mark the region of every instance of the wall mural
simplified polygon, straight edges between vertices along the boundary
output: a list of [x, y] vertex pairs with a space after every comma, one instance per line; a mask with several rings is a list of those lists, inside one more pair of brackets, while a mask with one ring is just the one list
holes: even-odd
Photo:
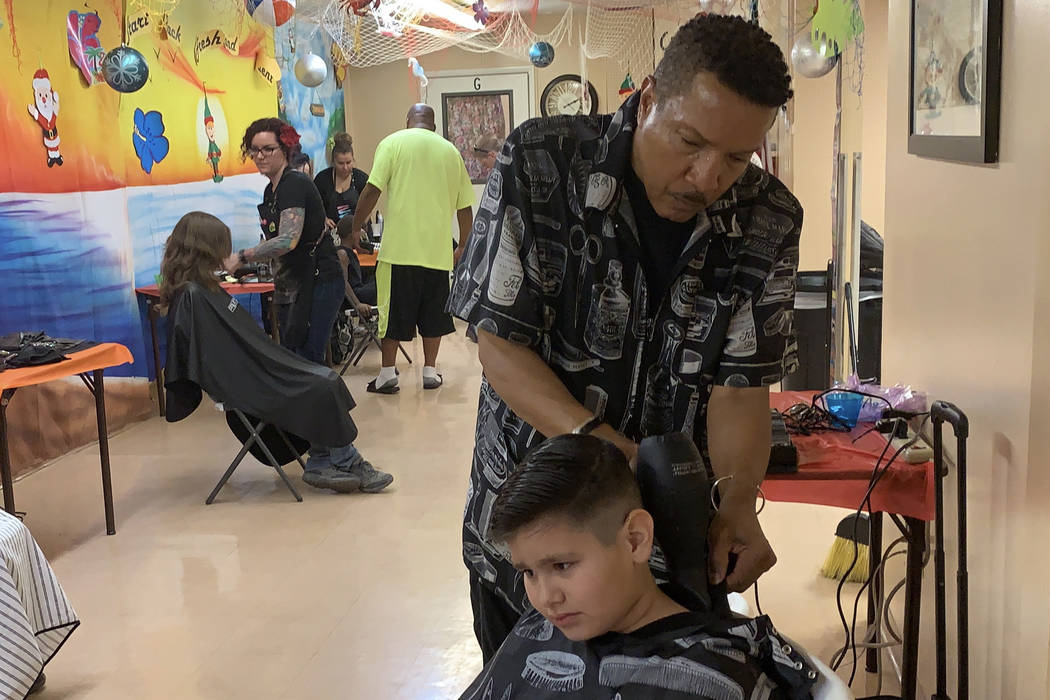
[[[136, 63], [124, 59], [116, 69], [128, 75], [108, 75], [105, 56], [122, 43], [121, 2], [102, 0], [87, 8], [53, 0], [6, 2], [0, 8], [0, 115], [2, 119], [0, 177], [0, 279], [6, 281], [0, 299], [0, 333], [41, 329], [52, 335], [120, 342], [132, 349], [136, 363], [111, 370], [117, 376], [149, 376], [148, 335], [132, 286], [152, 283], [159, 268], [163, 244], [180, 215], [194, 209], [208, 211], [225, 221], [233, 231], [235, 248], [255, 244], [259, 235], [256, 209], [265, 181], [239, 154], [239, 137], [251, 120], [276, 113], [279, 65], [274, 60], [273, 30], [248, 17], [239, 3], [217, 13], [211, 0], [183, 0], [165, 17], [134, 13], [128, 18], [127, 45], [142, 56], [148, 73], [140, 90], [120, 93], [106, 81], [142, 80]], [[321, 150], [334, 112], [342, 112], [341, 92], [327, 92], [323, 127], [309, 128]], [[297, 90], [286, 90], [286, 107], [294, 107], [296, 127], [306, 98]], [[308, 113], [315, 94], [326, 95], [322, 89], [309, 91]]]

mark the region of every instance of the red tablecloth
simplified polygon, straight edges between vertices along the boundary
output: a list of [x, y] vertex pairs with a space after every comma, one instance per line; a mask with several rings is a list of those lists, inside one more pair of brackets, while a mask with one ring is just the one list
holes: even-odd
[[[852, 433], [824, 432], [806, 436], [791, 435], [799, 454], [799, 470], [797, 474], [769, 475], [761, 487], [769, 500], [833, 506], [855, 509], [859, 507], [866, 491], [874, 466], [886, 443], [882, 434], [872, 432], [853, 443], [853, 438], [870, 428], [870, 424], [860, 424]], [[882, 477], [871, 496], [871, 510], [903, 515], [929, 521], [934, 517], [934, 479], [932, 462], [916, 465], [909, 464], [898, 458]], [[770, 400], [771, 406], [782, 411], [799, 402], [809, 403], [815, 392], [772, 392]], [[887, 452], [886, 460], [894, 454], [892, 449]]]
[[358, 253], [358, 258], [359, 262], [362, 267], [376, 267], [377, 263], [378, 255], [377, 253]]
[[[268, 282], [244, 283], [246, 284], [224, 282], [220, 285], [226, 292], [232, 295], [257, 293], [258, 294], [264, 294], [274, 291], [274, 282]], [[159, 287], [155, 284], [136, 288], [134, 292], [145, 295], [159, 298]]]
[[0, 372], [0, 391], [44, 383], [52, 380], [84, 373], [132, 362], [133, 358], [128, 348], [120, 344], [112, 343], [103, 343], [85, 350], [68, 354], [69, 359], [58, 363], [15, 369], [10, 369]]

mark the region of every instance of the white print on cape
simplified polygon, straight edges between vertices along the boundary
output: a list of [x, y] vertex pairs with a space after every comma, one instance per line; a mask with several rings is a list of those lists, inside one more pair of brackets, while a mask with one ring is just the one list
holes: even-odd
[[611, 655], [602, 659], [599, 669], [599, 682], [602, 686], [615, 688], [630, 684], [636, 684], [684, 693], [712, 700], [745, 700], [743, 688], [728, 676], [698, 662], [679, 657], [666, 658], [655, 656], [640, 658], [621, 655]]
[[525, 639], [539, 641], [549, 641], [553, 638], [554, 627], [552, 623], [548, 620], [539, 612], [534, 611], [521, 620], [514, 630], [515, 635]]
[[528, 656], [521, 677], [536, 689], [562, 693], [577, 692], [583, 688], [585, 665], [584, 661], [577, 655], [567, 652], [555, 650], [549, 650], [532, 653]]

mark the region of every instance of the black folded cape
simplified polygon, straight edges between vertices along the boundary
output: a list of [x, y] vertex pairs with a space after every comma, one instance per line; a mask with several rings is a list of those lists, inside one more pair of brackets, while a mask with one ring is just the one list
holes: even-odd
[[195, 283], [186, 283], [169, 310], [167, 360], [165, 368], [166, 416], [169, 422], [181, 421], [196, 409], [202, 398], [202, 390], [229, 408], [238, 409], [318, 445], [332, 447], [346, 445], [356, 438], [358, 431], [349, 413], [356, 404], [342, 379], [330, 369], [308, 361], [279, 345], [266, 335], [249, 313], [225, 292], [210, 291]]

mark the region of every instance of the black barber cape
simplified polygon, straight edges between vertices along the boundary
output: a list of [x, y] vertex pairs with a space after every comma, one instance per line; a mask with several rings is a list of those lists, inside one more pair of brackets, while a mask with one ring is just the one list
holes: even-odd
[[348, 389], [339, 376], [329, 368], [310, 362], [274, 342], [267, 336], [248, 312], [233, 298], [221, 291], [210, 291], [191, 281], [182, 287], [169, 311], [167, 360], [165, 369], [166, 417], [169, 422], [181, 421], [196, 409], [202, 398], [202, 390], [229, 408], [238, 409], [318, 445], [332, 447], [350, 444], [359, 433], [349, 414], [355, 403]]
[[538, 612], [532, 609], [521, 618], [509, 637], [459, 700], [794, 700], [809, 699], [817, 674], [804, 657], [776, 632], [768, 617], [714, 620], [711, 613], [687, 612], [661, 619], [629, 634], [609, 633], [585, 642], [572, 642]]

